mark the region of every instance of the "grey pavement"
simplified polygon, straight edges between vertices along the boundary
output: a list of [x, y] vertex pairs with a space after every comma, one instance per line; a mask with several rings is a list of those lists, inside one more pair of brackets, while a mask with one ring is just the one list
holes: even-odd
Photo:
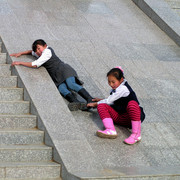
[[[169, 2], [148, 0], [144, 1], [120, 0], [96, 0], [92, 1], [82, 0], [63, 0], [45, 1], [39, 0], [35, 1], [23, 0], [0, 0], [0, 35], [9, 54], [31, 48], [32, 42], [36, 39], [42, 38], [52, 47], [60, 58], [74, 67], [78, 72], [80, 79], [84, 81], [84, 87], [95, 97], [107, 97], [110, 89], [106, 79], [106, 72], [116, 66], [121, 65], [124, 70], [126, 78], [135, 91], [146, 114], [146, 118], [142, 126], [142, 141], [132, 146], [124, 144], [123, 140], [130, 135], [129, 130], [117, 125], [118, 138], [113, 140], [99, 138], [95, 135], [96, 131], [104, 128], [96, 110], [88, 112], [70, 112], [67, 107], [67, 103], [59, 94], [44, 68], [38, 70], [22, 67], [15, 67], [14, 72], [19, 75], [19, 86], [24, 86], [26, 95], [32, 102], [31, 112], [39, 116], [38, 127], [46, 131], [45, 143], [54, 146], [55, 152], [54, 159], [62, 164], [62, 173], [64, 179], [105, 179], [180, 179], [180, 105], [180, 60], [179, 33], [180, 28], [179, 24], [180, 16], [170, 7]], [[29, 56], [19, 58], [19, 60], [33, 61]], [[166, 31], [169, 20], [175, 24], [168, 25], [169, 35]], [[165, 20], [155, 17], [155, 12], [158, 17], [166, 16]], [[9, 58], [9, 62], [18, 60], [16, 58]], [[173, 26], [179, 31], [169, 31], [169, 29], [174, 30]]]
[[171, 9], [177, 13], [179, 16], [180, 14], [180, 1], [178, 0], [165, 0], [171, 8]]
[[[178, 6], [172, 6], [172, 0], [171, 2], [167, 2], [164, 0], [160, 0], [156, 1], [152, 0], [133, 0], [145, 13], [154, 23], [158, 25], [158, 27], [162, 30], [176, 43], [180, 46], [180, 22], [179, 20], [180, 18], [176, 11], [178, 8]], [[177, 2], [176, 3], [177, 5]]]

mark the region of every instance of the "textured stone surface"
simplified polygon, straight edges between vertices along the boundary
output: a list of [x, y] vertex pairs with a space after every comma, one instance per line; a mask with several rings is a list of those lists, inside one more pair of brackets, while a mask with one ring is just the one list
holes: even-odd
[[0, 88], [0, 100], [3, 101], [16, 101], [23, 100], [23, 89], [21, 88]]
[[[105, 178], [118, 179], [122, 178], [135, 179], [178, 179], [180, 163], [179, 135], [180, 111], [178, 105], [180, 101], [179, 96], [180, 57], [179, 48], [174, 42], [178, 43], [179, 21], [179, 16], [175, 15], [166, 3], [162, 0], [157, 1], [151, 0], [142, 1], [134, 0], [142, 10], [145, 8], [148, 18], [131, 0], [99, 1], [70, 0], [64, 1], [54, 0], [53, 3], [49, 1], [34, 1], [30, 3], [28, 0], [17, 0], [16, 2], [8, 0], [4, 0], [0, 2], [1, 7], [0, 16], [0, 34], [6, 45], [9, 54], [19, 51], [30, 49], [33, 41], [38, 38], [42, 38], [54, 49], [56, 53], [63, 61], [68, 63], [76, 69], [80, 78], [85, 82], [84, 87], [95, 97], [108, 97], [110, 87], [107, 84], [106, 73], [113, 67], [120, 65], [124, 68], [125, 76], [136, 92], [141, 104], [146, 112], [146, 119], [142, 126], [142, 141], [134, 146], [128, 146], [123, 144], [123, 140], [131, 134], [128, 129], [115, 125], [118, 133], [118, 138], [113, 140], [98, 138], [94, 133], [99, 129], [103, 129], [103, 125], [95, 109], [89, 112], [70, 112], [67, 107], [67, 103], [60, 95], [44, 68], [34, 69], [19, 67], [13, 68], [13, 73], [21, 76], [17, 84], [21, 87], [25, 86], [27, 93], [32, 101], [34, 113], [38, 115], [38, 126], [47, 132], [45, 137], [46, 143], [53, 144], [60, 156], [60, 159], [56, 153], [54, 159], [61, 161], [63, 165], [62, 175], [70, 180], [70, 175], [65, 174], [66, 171], [75, 175], [85, 178], [92, 178], [96, 179]], [[33, 59], [28, 56], [24, 56], [17, 59], [12, 57], [12, 60], [32, 61]], [[154, 20], [174, 40], [172, 40], [151, 20]], [[167, 24], [170, 25], [167, 30]], [[175, 35], [172, 33], [175, 29]]]
[[[178, 11], [179, 4], [174, 5], [174, 7], [171, 3], [171, 0], [161, 0], [157, 1], [149, 0], [132, 0], [154, 21], [171, 39], [172, 37], [173, 41], [179, 45], [180, 45], [180, 22], [179, 9]], [[177, 10], [176, 8], [177, 6]]]
[[30, 163], [24, 162], [12, 163], [4, 162], [3, 165], [0, 165], [0, 169], [4, 175], [4, 177], [2, 173], [2, 178], [6, 178], [9, 179], [14, 178], [19, 179], [38, 178], [58, 178], [60, 174], [60, 167], [57, 163], [51, 162], [41, 162], [37, 167], [37, 163], [29, 162]]
[[44, 133], [43, 131], [35, 130], [1, 130], [0, 133], [0, 144], [41, 144], [43, 141]]
[[1, 145], [0, 150], [0, 161], [3, 162], [33, 162], [48, 161], [52, 160], [52, 148], [44, 145], [25, 145], [27, 146], [21, 145]]
[[0, 53], [0, 64], [5, 64], [6, 62], [6, 53]]
[[15, 76], [9, 76], [11, 77], [7, 76], [1, 76], [0, 83], [0, 87], [16, 87], [17, 85], [17, 77]]
[[0, 115], [0, 129], [20, 129], [35, 128], [36, 126], [36, 116], [30, 115]]
[[7, 76], [11, 74], [10, 67], [10, 65], [8, 64], [4, 64], [0, 66], [0, 76]]
[[21, 101], [1, 101], [0, 104], [0, 113], [3, 114], [25, 114], [29, 113], [29, 102]]
[[174, 10], [179, 16], [180, 14], [180, 2], [177, 0], [165, 0], [169, 5], [173, 11]]

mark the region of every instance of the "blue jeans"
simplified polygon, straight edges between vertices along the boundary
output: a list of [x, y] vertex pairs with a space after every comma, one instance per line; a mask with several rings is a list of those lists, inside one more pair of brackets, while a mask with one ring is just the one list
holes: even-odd
[[70, 90], [72, 90], [76, 92], [77, 92], [83, 88], [83, 87], [76, 83], [75, 78], [76, 77], [70, 77], [66, 79], [65, 82], [64, 82], [58, 86], [58, 89], [61, 94], [65, 97], [67, 94], [71, 93]]

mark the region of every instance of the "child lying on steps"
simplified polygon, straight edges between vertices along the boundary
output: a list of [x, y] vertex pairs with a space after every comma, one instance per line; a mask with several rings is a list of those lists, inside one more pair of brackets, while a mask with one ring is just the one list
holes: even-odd
[[139, 141], [141, 140], [141, 121], [145, 120], [145, 115], [143, 111], [143, 108], [139, 106], [139, 103], [135, 93], [124, 78], [123, 71], [121, 67], [117, 67], [112, 69], [107, 73], [108, 83], [112, 89], [110, 95], [107, 99], [102, 100], [98, 98], [93, 99], [94, 103], [90, 103], [86, 106], [91, 107], [97, 107], [98, 112], [100, 117], [101, 118], [104, 125], [105, 129], [104, 131], [98, 130], [97, 133], [98, 136], [104, 138], [115, 138], [117, 137], [117, 133], [114, 126], [114, 122], [122, 126], [131, 128], [132, 126], [132, 134], [126, 139], [123, 141], [127, 144], [134, 144]]
[[19, 65], [27, 66], [28, 67], [37, 68], [41, 66], [44, 66], [48, 72], [58, 89], [62, 96], [70, 102], [68, 106], [71, 111], [80, 109], [82, 110], [86, 110], [88, 109], [85, 103], [78, 101], [76, 97], [74, 96], [70, 90], [72, 90], [76, 92], [85, 99], [88, 103], [92, 102], [92, 98], [90, 94], [86, 91], [87, 90], [80, 85], [82, 85], [75, 70], [69, 65], [60, 60], [56, 55], [54, 51], [51, 47], [48, 47], [45, 41], [41, 39], [37, 39], [32, 45], [32, 50], [11, 54], [10, 56], [18, 57], [22, 55], [27, 55], [29, 54], [34, 56], [38, 59], [32, 62], [26, 62], [16, 61], [12, 63], [12, 66]]

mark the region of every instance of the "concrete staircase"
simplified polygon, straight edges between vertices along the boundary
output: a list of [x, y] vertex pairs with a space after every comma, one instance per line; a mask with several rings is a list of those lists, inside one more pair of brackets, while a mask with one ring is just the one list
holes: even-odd
[[52, 161], [52, 148], [47, 146], [43, 143], [44, 137], [44, 132], [37, 129], [36, 126], [36, 116], [30, 114], [30, 102], [23, 100], [23, 89], [17, 87], [17, 76], [11, 76], [10, 64], [6, 64], [6, 53], [2, 53], [1, 48], [2, 44], [0, 41], [0, 179], [51, 179], [55, 179], [60, 180], [60, 165]]

